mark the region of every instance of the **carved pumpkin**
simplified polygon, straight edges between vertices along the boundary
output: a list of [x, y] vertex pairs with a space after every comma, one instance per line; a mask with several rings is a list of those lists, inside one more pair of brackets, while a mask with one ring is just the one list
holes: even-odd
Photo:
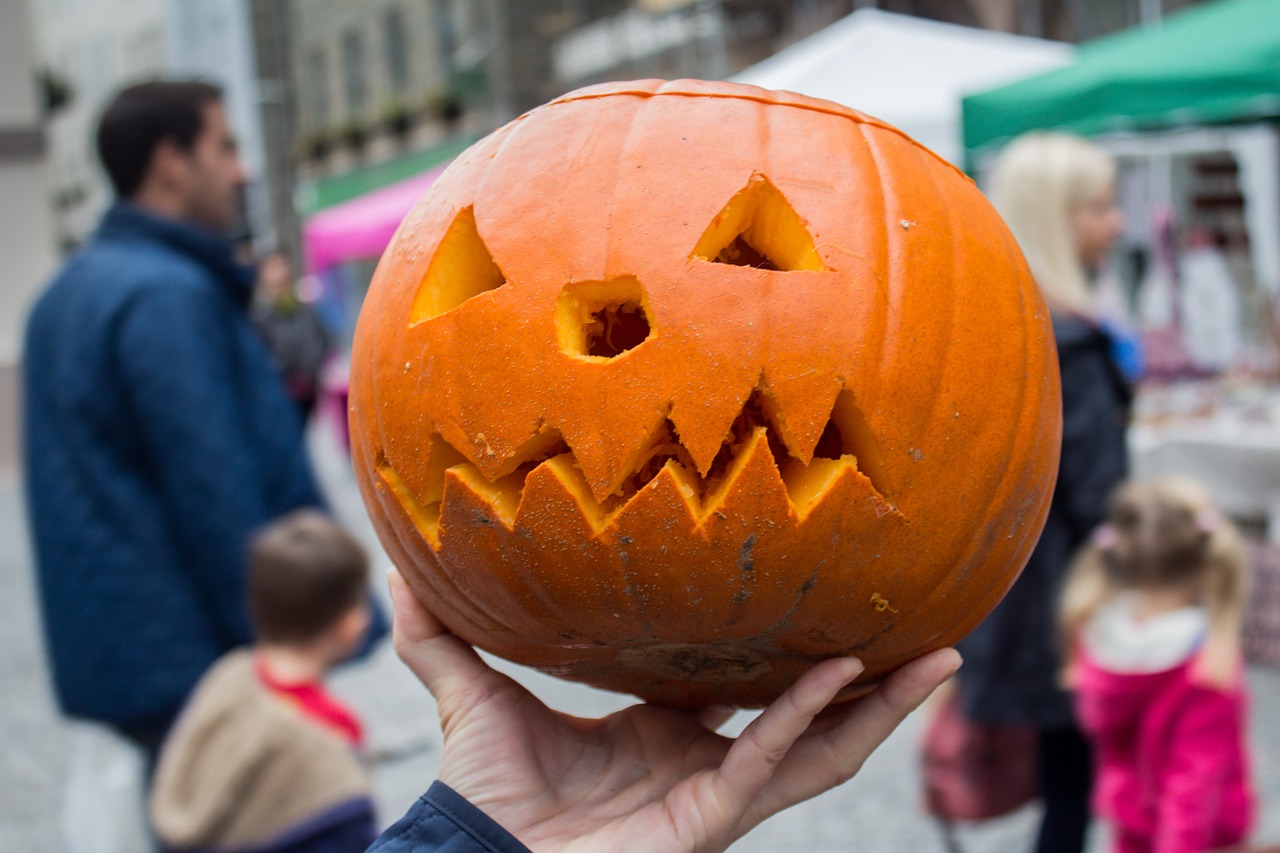
[[646, 81], [593, 87], [569, 94], [510, 123], [465, 151], [407, 217], [377, 269], [359, 321], [352, 359], [351, 429], [358, 480], [381, 539], [419, 597], [462, 639], [501, 656], [571, 679], [677, 706], [765, 704], [823, 657], [855, 653], [868, 667], [851, 696], [915, 656], [956, 642], [983, 618], [1013, 583], [1040, 532], [1056, 475], [1061, 401], [1047, 309], [1004, 225], [967, 177], [890, 126], [836, 104], [726, 83]]

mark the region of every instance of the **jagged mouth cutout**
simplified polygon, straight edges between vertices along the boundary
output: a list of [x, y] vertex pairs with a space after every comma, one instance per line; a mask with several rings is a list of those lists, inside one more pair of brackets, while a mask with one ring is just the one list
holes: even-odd
[[[554, 429], [539, 433], [515, 452], [504, 468], [511, 472], [491, 482], [459, 451], [438, 434], [432, 435], [424, 484], [414, 491], [380, 452], [376, 472], [434, 550], [440, 547], [440, 516], [448, 474], [460, 478], [491, 506], [495, 519], [514, 530], [527, 477], [544, 465], [574, 496], [596, 532], [663, 473], [673, 477], [701, 523], [712, 516], [734, 485], [748, 456], [767, 451], [799, 519], [803, 520], [840, 477], [851, 470], [866, 479], [886, 511], [894, 512], [876, 439], [850, 391], [840, 390], [826, 425], [807, 461], [790, 452], [774, 424], [779, 419], [768, 388], [762, 381], [748, 398], [708, 469], [701, 473], [668, 418], [633, 459], [619, 487], [599, 501], [591, 492], [571, 450]], [[780, 275], [795, 270], [826, 271], [808, 229], [783, 195], [764, 176], [756, 174], [711, 222], [690, 255], [697, 262], [749, 267]], [[607, 361], [635, 354], [655, 333], [642, 286], [634, 277], [572, 282], [564, 286], [555, 311], [556, 334], [561, 352], [580, 360]], [[472, 206], [459, 212], [447, 230], [418, 289], [410, 311], [409, 328], [461, 307], [466, 301], [509, 284], [479, 234]]]

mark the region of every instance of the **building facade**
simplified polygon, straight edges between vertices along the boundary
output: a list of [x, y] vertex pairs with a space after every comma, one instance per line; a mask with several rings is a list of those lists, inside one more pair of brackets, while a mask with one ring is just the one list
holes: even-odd
[[126, 81], [158, 77], [165, 72], [170, 52], [165, 0], [32, 0], [39, 56], [32, 58], [65, 92], [64, 101], [49, 116], [47, 125], [54, 220], [60, 246], [66, 251], [88, 236], [110, 200], [110, 189], [98, 165], [92, 142], [97, 117], [113, 93]]
[[264, 135], [253, 15], [249, 0], [33, 0], [38, 50], [36, 64], [65, 91], [65, 102], [50, 114], [47, 126], [51, 149], [52, 203], [59, 242], [65, 252], [88, 237], [111, 198], [110, 188], [96, 160], [93, 141], [97, 119], [111, 97], [124, 85], [159, 78], [197, 78], [221, 85], [229, 119], [235, 131], [249, 177], [245, 195], [243, 232], [258, 248], [276, 242], [276, 221], [272, 213]]
[[492, 49], [491, 3], [455, 0], [370, 0], [357, 4], [336, 0], [311, 0], [293, 3], [292, 79], [297, 133], [293, 151], [303, 180], [317, 181], [442, 144], [459, 134], [493, 126], [483, 78]]
[[32, 27], [25, 1], [6, 4], [4, 23], [0, 28], [0, 201], [0, 257], [4, 257], [4, 275], [0, 282], [0, 474], [16, 470], [19, 453], [20, 392], [18, 379], [24, 322], [29, 305], [54, 267], [56, 255], [46, 167], [47, 141], [35, 59], [32, 50]]

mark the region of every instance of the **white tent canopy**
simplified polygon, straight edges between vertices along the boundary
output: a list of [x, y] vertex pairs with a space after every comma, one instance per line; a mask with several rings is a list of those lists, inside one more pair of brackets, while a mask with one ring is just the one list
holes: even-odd
[[1072, 60], [1075, 48], [1063, 43], [965, 27], [864, 8], [733, 77], [734, 81], [826, 99], [863, 111], [896, 126], [953, 163], [960, 164], [963, 156], [960, 97], [1066, 64]]

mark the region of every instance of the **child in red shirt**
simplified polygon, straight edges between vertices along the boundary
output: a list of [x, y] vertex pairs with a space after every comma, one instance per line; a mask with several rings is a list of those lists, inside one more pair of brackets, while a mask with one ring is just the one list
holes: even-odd
[[1212, 507], [1200, 487], [1180, 479], [1128, 483], [1117, 492], [1108, 517], [1069, 574], [1062, 614], [1069, 651], [1067, 681], [1075, 689], [1078, 720], [1095, 748], [1094, 810], [1112, 824], [1116, 853], [1194, 853], [1239, 844], [1246, 835], [1254, 809], [1246, 749], [1246, 697], [1239, 635], [1243, 608], [1243, 556], [1239, 533]]
[[248, 588], [250, 611], [256, 637], [254, 648], [234, 651], [220, 659], [202, 679], [161, 750], [151, 800], [153, 830], [166, 851], [280, 853], [358, 853], [377, 837], [369, 781], [359, 756], [364, 740], [358, 717], [324, 689], [325, 672], [357, 650], [369, 622], [367, 557], [360, 545], [325, 515], [308, 509], [291, 514], [264, 529], [251, 544]]

